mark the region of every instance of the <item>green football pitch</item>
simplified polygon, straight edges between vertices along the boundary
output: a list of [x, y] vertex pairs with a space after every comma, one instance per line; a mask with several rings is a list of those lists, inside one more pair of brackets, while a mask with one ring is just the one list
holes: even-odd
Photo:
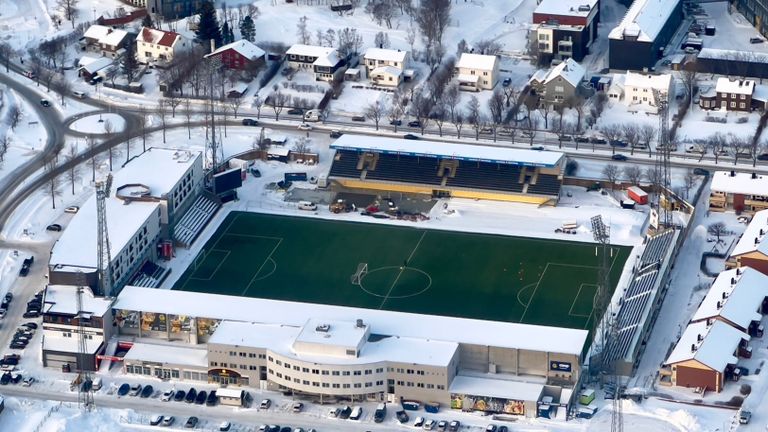
[[[367, 223], [346, 222], [239, 212], [232, 212], [224, 221], [176, 284], [175, 289], [219, 294], [336, 305], [585, 329], [589, 327], [592, 316], [592, 302], [596, 288], [598, 258], [594, 244], [424, 229]], [[611, 276], [614, 287], [630, 251], [629, 247], [613, 247]], [[368, 269], [357, 278], [358, 269]]]

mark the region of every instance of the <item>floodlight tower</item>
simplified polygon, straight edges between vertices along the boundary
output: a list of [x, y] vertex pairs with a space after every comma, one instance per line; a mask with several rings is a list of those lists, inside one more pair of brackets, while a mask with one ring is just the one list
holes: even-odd
[[97, 244], [98, 292], [105, 297], [112, 297], [112, 285], [111, 258], [109, 236], [107, 224], [106, 204], [106, 200], [109, 196], [112, 182], [112, 177], [110, 173], [107, 179], [96, 184], [97, 219]]
[[84, 359], [88, 356], [89, 352], [87, 346], [88, 344], [83, 323], [84, 318], [83, 311], [82, 297], [84, 289], [82, 285], [76, 286], [76, 303], [77, 307], [76, 318], [78, 321], [77, 327], [78, 335], [78, 348], [79, 358], [77, 362], [78, 368], [78, 377], [76, 381], [78, 389], [78, 405], [89, 412], [94, 406], [94, 393], [91, 376], [84, 364]]
[[656, 208], [659, 218], [659, 225], [666, 227], [671, 226], [670, 201], [669, 188], [671, 187], [670, 168], [671, 136], [670, 138], [668, 123], [668, 115], [669, 107], [667, 95], [657, 90], [653, 90], [653, 95], [656, 101], [658, 108], [659, 125], [658, 136], [658, 145], [656, 151], [655, 175], [653, 185], [657, 193], [656, 204]]

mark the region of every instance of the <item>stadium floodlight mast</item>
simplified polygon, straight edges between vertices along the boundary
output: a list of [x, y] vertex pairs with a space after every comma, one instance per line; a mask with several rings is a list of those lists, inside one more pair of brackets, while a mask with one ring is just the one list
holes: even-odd
[[217, 167], [217, 154], [218, 148], [216, 141], [215, 116], [214, 91], [214, 76], [216, 72], [220, 71], [222, 63], [218, 56], [212, 56], [207, 59], [207, 64], [209, 76], [209, 106], [211, 119], [210, 120], [210, 139], [208, 144], [211, 154], [211, 173], [215, 174]]

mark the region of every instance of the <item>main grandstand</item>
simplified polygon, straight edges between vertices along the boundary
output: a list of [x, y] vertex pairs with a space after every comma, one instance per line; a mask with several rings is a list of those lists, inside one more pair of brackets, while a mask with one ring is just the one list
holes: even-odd
[[392, 138], [344, 135], [330, 146], [336, 151], [329, 175], [330, 179], [347, 188], [364, 189], [426, 194], [439, 197], [452, 197], [522, 202], [544, 205], [555, 205], [559, 199], [565, 157], [563, 153], [546, 151], [520, 149]]

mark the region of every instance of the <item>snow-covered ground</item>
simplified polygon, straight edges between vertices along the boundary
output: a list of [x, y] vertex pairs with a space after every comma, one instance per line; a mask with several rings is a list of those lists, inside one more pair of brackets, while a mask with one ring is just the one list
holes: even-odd
[[117, 133], [122, 132], [125, 126], [125, 121], [120, 115], [112, 113], [106, 113], [104, 114], [87, 116], [77, 120], [70, 125], [70, 129], [81, 133], [98, 134], [102, 134], [106, 133], [105, 127], [107, 124], [111, 125], [111, 133]]

